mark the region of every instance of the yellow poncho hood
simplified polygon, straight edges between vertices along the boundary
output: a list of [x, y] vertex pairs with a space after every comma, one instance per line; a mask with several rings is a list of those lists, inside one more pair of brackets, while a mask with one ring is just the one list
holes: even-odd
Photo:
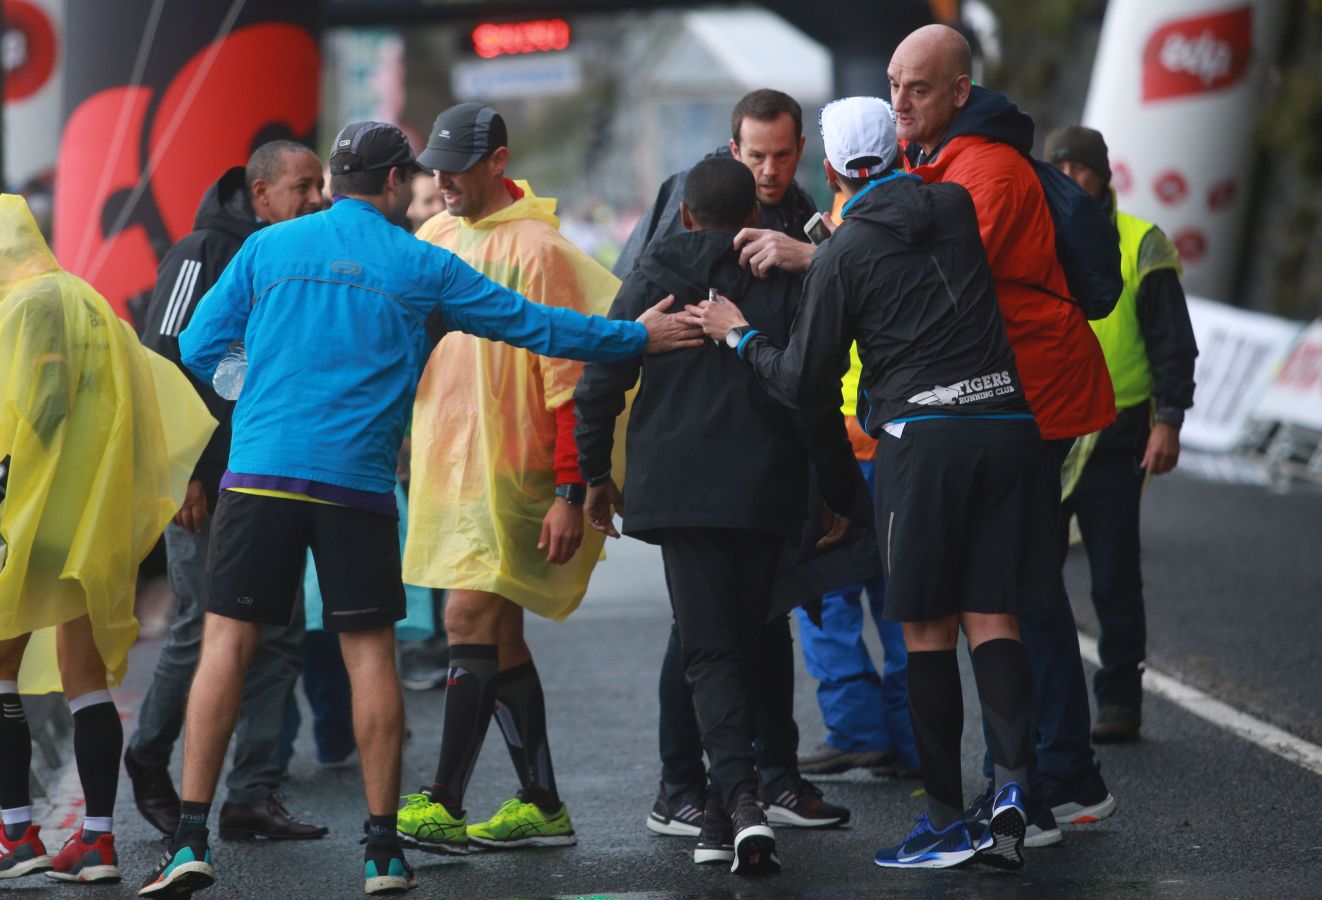
[[0, 540], [6, 545], [0, 572], [0, 641], [34, 632], [19, 675], [20, 691], [40, 693], [61, 690], [52, 627], [87, 614], [111, 684], [119, 684], [138, 628], [133, 612], [137, 568], [181, 503], [194, 465], [216, 424], [183, 374], [167, 361], [143, 348], [132, 329], [89, 284], [59, 268], [21, 197], [0, 194], [0, 459], [10, 457], [7, 493], [0, 505]]

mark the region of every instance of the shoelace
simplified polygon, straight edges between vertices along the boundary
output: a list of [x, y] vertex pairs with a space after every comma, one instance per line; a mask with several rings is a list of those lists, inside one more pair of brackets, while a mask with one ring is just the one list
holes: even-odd
[[924, 813], [918, 816], [913, 819], [913, 828], [906, 839], [911, 839], [916, 836], [925, 831], [933, 832], [934, 830], [931, 825], [928, 815]]

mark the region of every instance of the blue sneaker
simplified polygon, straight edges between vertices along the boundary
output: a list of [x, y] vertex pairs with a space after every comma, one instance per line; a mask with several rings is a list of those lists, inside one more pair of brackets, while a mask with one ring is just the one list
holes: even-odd
[[210, 887], [215, 883], [215, 874], [210, 853], [204, 837], [199, 841], [169, 848], [137, 894], [146, 897], [180, 898], [190, 897], [193, 892]]
[[925, 813], [914, 820], [914, 827], [904, 842], [894, 847], [884, 848], [878, 851], [875, 857], [876, 864], [883, 867], [900, 868], [944, 868], [959, 865], [974, 857], [975, 852], [966, 822], [959, 821], [938, 832], [931, 825]]
[[418, 882], [414, 871], [404, 858], [403, 851], [398, 842], [367, 843], [365, 858], [365, 879], [364, 890], [367, 895], [384, 895], [401, 894], [416, 887]]
[[1003, 785], [992, 800], [989, 821], [977, 843], [978, 861], [998, 868], [1014, 870], [1024, 868], [1023, 848], [1027, 825], [1027, 816], [1021, 788], [1017, 783], [1010, 782]]

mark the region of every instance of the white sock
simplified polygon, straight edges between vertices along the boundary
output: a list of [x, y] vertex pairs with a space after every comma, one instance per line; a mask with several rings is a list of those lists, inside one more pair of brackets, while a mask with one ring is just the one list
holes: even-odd
[[114, 703], [113, 698], [109, 690], [99, 690], [90, 692], [68, 701], [68, 707], [72, 715], [87, 707], [101, 703]]
[[6, 826], [24, 823], [31, 821], [31, 806], [23, 806], [8, 809], [0, 810], [0, 823]]
[[92, 831], [108, 833], [113, 831], [113, 817], [85, 817], [82, 826], [82, 831]]

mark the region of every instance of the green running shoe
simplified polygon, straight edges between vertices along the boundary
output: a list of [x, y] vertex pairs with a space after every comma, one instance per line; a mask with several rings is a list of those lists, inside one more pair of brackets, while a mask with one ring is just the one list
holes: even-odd
[[468, 837], [471, 842], [490, 849], [533, 847], [571, 846], [578, 842], [566, 806], [562, 803], [556, 812], [548, 815], [535, 804], [523, 802], [516, 797], [504, 803], [489, 821], [468, 826]]
[[464, 854], [468, 852], [467, 815], [452, 816], [443, 804], [433, 802], [428, 793], [405, 795], [405, 805], [398, 811], [397, 824], [397, 835], [404, 847], [434, 853]]

